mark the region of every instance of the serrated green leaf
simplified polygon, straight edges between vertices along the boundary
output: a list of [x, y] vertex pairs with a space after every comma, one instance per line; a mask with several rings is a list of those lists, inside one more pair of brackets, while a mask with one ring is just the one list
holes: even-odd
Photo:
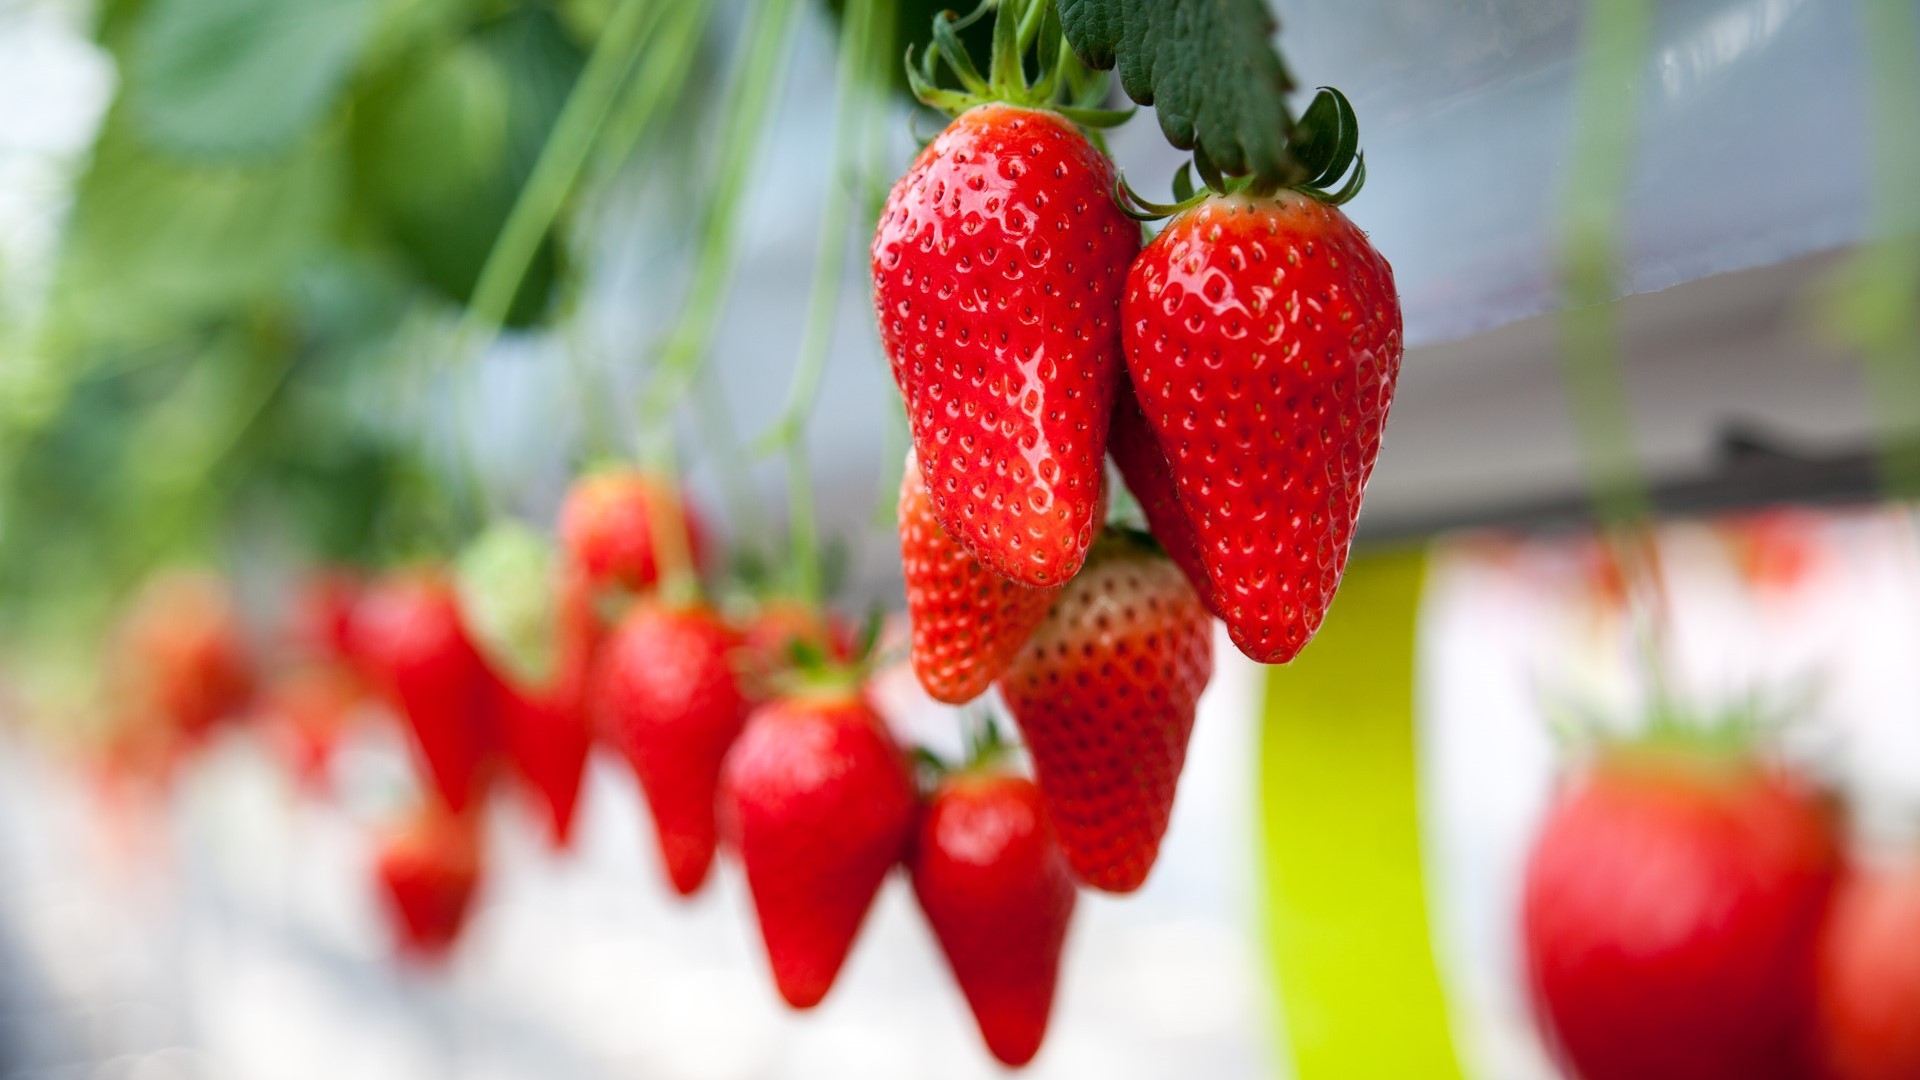
[[125, 93], [140, 131], [156, 146], [178, 155], [267, 156], [287, 150], [330, 112], [366, 41], [380, 0], [150, 0], [132, 36]]
[[1091, 68], [1118, 71], [1123, 90], [1134, 102], [1155, 107], [1163, 132], [1173, 145], [1184, 150], [1199, 149], [1227, 175], [1252, 174], [1273, 183], [1289, 179], [1285, 146], [1293, 124], [1284, 98], [1295, 86], [1272, 41], [1277, 25], [1263, 0], [1059, 0], [1063, 30], [1076, 55]]

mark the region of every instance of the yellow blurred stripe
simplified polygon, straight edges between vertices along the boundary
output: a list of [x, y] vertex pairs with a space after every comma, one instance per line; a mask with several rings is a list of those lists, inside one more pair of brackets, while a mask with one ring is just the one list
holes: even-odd
[[1422, 871], [1415, 751], [1415, 627], [1427, 558], [1424, 550], [1373, 554], [1354, 561], [1320, 634], [1296, 661], [1268, 673], [1261, 751], [1261, 838], [1269, 946], [1294, 1074], [1302, 1080], [1441, 1080], [1460, 1076], [1431, 945]]

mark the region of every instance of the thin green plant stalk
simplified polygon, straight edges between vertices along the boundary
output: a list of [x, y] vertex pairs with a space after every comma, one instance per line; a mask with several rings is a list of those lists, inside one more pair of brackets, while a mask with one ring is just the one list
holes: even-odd
[[485, 261], [461, 326], [462, 344], [477, 346], [483, 338], [497, 331], [521, 284], [524, 274], [570, 194], [624, 85], [644, 54], [647, 33], [658, 21], [666, 0], [622, 0], [609, 20], [561, 110], [528, 179], [519, 194]]
[[679, 100], [684, 93], [713, 10], [718, 4], [670, 2], [668, 13], [645, 63], [641, 64], [627, 94], [605, 122], [599, 143], [587, 169], [587, 186], [604, 188], [661, 114]]
[[1570, 162], [1561, 264], [1567, 307], [1561, 318], [1562, 362], [1570, 410], [1605, 539], [1627, 578], [1629, 607], [1641, 655], [1656, 700], [1665, 701], [1668, 692], [1662, 638], [1666, 617], [1652, 529], [1652, 505], [1639, 473], [1628, 393], [1620, 364], [1613, 295], [1620, 259], [1625, 206], [1638, 122], [1638, 85], [1653, 18], [1652, 0], [1588, 0], [1584, 52], [1576, 89], [1575, 140]]
[[1837, 337], [1860, 350], [1879, 432], [1882, 483], [1890, 495], [1907, 500], [1920, 499], [1920, 140], [1913, 125], [1913, 106], [1920, 98], [1920, 23], [1911, 0], [1865, 0], [1861, 11], [1871, 93], [1874, 239], [1848, 262], [1830, 285], [1826, 314]]
[[846, 262], [851, 196], [848, 186], [858, 174], [857, 139], [864, 111], [864, 75], [878, 0], [848, 0], [841, 28], [836, 117], [831, 155], [832, 169], [826, 193], [808, 308], [787, 405], [769, 440], [784, 450], [789, 506], [789, 529], [793, 563], [793, 588], [801, 601], [816, 605], [822, 598], [819, 541], [806, 436], [809, 420], [818, 398], [831, 348], [835, 320], [838, 315]]
[[640, 437], [651, 445], [643, 456], [656, 456], [659, 443], [672, 441], [666, 419], [694, 383], [710, 350], [720, 311], [734, 269], [740, 209], [754, 157], [769, 116], [773, 89], [782, 82], [796, 9], [795, 0], [762, 0], [746, 17], [750, 35], [732, 76], [727, 124], [693, 278], [680, 320], [669, 334], [652, 377], [642, 395], [638, 416]]

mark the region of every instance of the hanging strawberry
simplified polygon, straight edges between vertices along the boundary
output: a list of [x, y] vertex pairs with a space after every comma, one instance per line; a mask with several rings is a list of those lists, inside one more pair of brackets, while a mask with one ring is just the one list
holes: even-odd
[[723, 759], [743, 727], [750, 705], [733, 668], [740, 638], [717, 614], [698, 602], [643, 601], [632, 608], [610, 636], [595, 667], [591, 691], [594, 723], [599, 734], [628, 760], [647, 799], [668, 877], [680, 895], [692, 895], [706, 880], [716, 848], [715, 794]]
[[445, 804], [456, 813], [465, 811], [487, 782], [498, 753], [494, 681], [468, 631], [454, 586], [441, 570], [426, 568], [393, 574], [369, 586], [355, 608], [351, 638], [354, 653], [409, 727], [426, 777]]
[[[876, 311], [883, 343], [907, 407], [913, 440], [935, 516], [948, 533], [993, 572], [1032, 587], [1056, 587], [1076, 574], [1097, 531], [1106, 432], [1120, 366], [1120, 304], [1128, 265], [1140, 247], [1140, 229], [1114, 202], [1114, 167], [1075, 124], [1112, 121], [1110, 114], [1055, 105], [1060, 39], [1049, 5], [1039, 31], [1041, 78], [1028, 82], [1018, 27], [1029, 4], [1007, 0], [997, 13], [990, 80], [980, 76], [968, 58], [950, 14], [939, 17], [923, 66], [909, 73], [920, 99], [957, 117], [917, 158], [889, 195], [871, 249]], [[965, 90], [935, 88], [935, 59], [945, 58]]]
[[[1131, 268], [1123, 306], [1126, 361], [1145, 419], [1158, 439], [1213, 587], [1213, 600], [1237, 647], [1260, 663], [1292, 660], [1319, 628], [1344, 571], [1364, 490], [1377, 458], [1404, 350], [1400, 309], [1391, 268], [1339, 208], [1364, 183], [1364, 162], [1356, 163], [1357, 124], [1343, 95], [1325, 89], [1301, 122], [1303, 142], [1294, 148], [1295, 182], [1290, 188], [1252, 178], [1229, 182], [1196, 153], [1208, 189], [1170, 208], [1140, 204], [1149, 214], [1175, 214]], [[1336, 193], [1317, 186], [1336, 182], [1352, 166], [1351, 179]]]
[[1520, 917], [1528, 986], [1551, 1043], [1572, 1074], [1588, 1080], [1685, 1077], [1691, 1080], [1799, 1080], [1805, 1075], [1817, 937], [1841, 865], [1835, 823], [1823, 798], [1800, 778], [1761, 759], [1739, 740], [1692, 738], [1674, 728], [1643, 742], [1611, 748], [1562, 791], [1535, 841], [1526, 866]]
[[706, 543], [704, 523], [682, 497], [670, 480], [636, 468], [616, 467], [587, 474], [576, 481], [567, 494], [560, 513], [559, 530], [566, 551], [596, 584], [614, 584], [636, 592], [657, 585], [663, 574], [662, 553], [656, 550], [660, 514], [677, 517], [688, 549], [683, 555], [697, 567], [705, 565]]
[[383, 835], [379, 841], [374, 874], [389, 911], [397, 947], [403, 954], [425, 961], [439, 960], [450, 950], [467, 921], [481, 873], [481, 850], [473, 815], [457, 815], [429, 800], [415, 813]]
[[828, 993], [888, 872], [905, 854], [917, 800], [906, 760], [858, 685], [804, 687], [757, 709], [725, 761], [719, 807], [726, 837], [744, 867], [774, 979], [784, 999], [796, 1009], [812, 1008]]
[[1177, 567], [1144, 536], [1109, 529], [1000, 682], [1001, 693], [1024, 736], [1051, 819], [1076, 877], [1090, 886], [1119, 893], [1137, 889], [1147, 877], [1168, 824], [1199, 697], [1212, 675], [1211, 617]]
[[1077, 898], [1074, 880], [1053, 834], [1039, 789], [1030, 780], [1007, 772], [996, 762], [998, 743], [990, 726], [988, 737], [965, 768], [940, 776], [922, 814], [910, 863], [914, 890], [991, 1052], [1004, 1064], [1017, 1067], [1028, 1063], [1040, 1049], [1048, 1026], [1064, 942]]
[[902, 563], [912, 638], [911, 663], [927, 694], [940, 701], [960, 705], [980, 695], [1001, 675], [1045, 616], [1060, 587], [1033, 588], [991, 572], [945, 532], [937, 520], [913, 451], [909, 450], [898, 507]]

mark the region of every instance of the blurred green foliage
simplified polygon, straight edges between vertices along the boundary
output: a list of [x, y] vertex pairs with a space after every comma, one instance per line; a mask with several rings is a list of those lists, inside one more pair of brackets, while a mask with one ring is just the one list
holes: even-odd
[[[437, 335], [407, 329], [451, 325], [533, 165], [609, 5], [539, 0], [106, 0], [96, 33], [119, 67], [119, 86], [77, 184], [46, 307], [32, 328], [6, 328], [6, 393], [0, 396], [0, 634], [16, 640], [122, 589], [164, 560], [221, 560], [236, 531], [282, 544], [293, 557], [372, 562], [451, 541], [448, 502], [423, 456], [421, 435], [392, 402], [423, 393]], [[510, 308], [509, 325], [535, 327], [553, 312], [565, 267], [562, 220], [545, 239]]]

